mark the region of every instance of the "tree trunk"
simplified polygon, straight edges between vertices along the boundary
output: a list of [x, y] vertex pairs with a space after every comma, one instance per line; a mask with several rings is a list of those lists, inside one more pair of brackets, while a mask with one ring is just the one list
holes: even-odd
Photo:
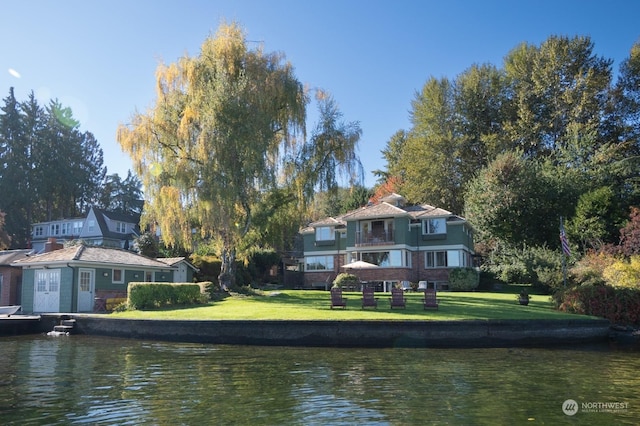
[[221, 266], [221, 271], [218, 277], [220, 287], [223, 291], [227, 291], [235, 285], [235, 280], [236, 264], [235, 266], [236, 251], [234, 247], [230, 247], [225, 244], [222, 249], [221, 258], [222, 263]]

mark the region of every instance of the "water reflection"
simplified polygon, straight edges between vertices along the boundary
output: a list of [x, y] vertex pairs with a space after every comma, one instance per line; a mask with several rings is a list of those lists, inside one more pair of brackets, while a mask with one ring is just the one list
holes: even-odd
[[[517, 349], [348, 349], [224, 346], [154, 342], [78, 336], [58, 337], [31, 336], [0, 338], [0, 423], [5, 424], [186, 424], [368, 424], [520, 424], [533, 422], [541, 424], [587, 423], [592, 424], [633, 424], [640, 411], [640, 381], [636, 373], [640, 367], [638, 353], [597, 348], [573, 350]], [[628, 410], [616, 413], [580, 412], [571, 418], [562, 412], [562, 402], [568, 399], [585, 402], [626, 402]]]

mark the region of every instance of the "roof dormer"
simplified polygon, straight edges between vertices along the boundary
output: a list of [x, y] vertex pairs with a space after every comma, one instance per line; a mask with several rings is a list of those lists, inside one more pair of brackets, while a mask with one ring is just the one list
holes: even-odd
[[406, 199], [402, 196], [396, 193], [392, 193], [380, 199], [381, 202], [385, 202], [392, 205], [396, 207], [404, 207], [406, 203]]

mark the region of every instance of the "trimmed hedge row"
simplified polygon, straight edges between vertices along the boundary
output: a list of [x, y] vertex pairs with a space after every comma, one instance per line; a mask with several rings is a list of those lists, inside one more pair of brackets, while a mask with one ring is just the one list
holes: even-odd
[[636, 288], [618, 288], [606, 285], [583, 285], [565, 290], [567, 291], [557, 293], [555, 297], [559, 311], [596, 316], [605, 318], [615, 324], [620, 324], [635, 325], [640, 324], [640, 289]]
[[149, 309], [173, 305], [186, 305], [202, 303], [208, 301], [208, 296], [205, 292], [207, 286], [211, 284], [210, 282], [190, 283], [164, 283], [142, 282], [130, 282], [128, 288], [128, 307], [131, 309]]

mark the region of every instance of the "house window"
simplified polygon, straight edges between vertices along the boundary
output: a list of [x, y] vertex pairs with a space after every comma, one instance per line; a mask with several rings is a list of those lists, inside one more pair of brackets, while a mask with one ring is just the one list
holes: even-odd
[[334, 270], [334, 260], [333, 256], [310, 256], [305, 258], [305, 271], [319, 271]]
[[447, 266], [450, 267], [458, 267], [465, 266], [464, 263], [463, 252], [462, 252], [458, 250], [451, 250], [447, 251]]
[[444, 218], [438, 218], [436, 219], [428, 219], [423, 222], [423, 234], [427, 235], [440, 234], [446, 234], [446, 222]]
[[44, 227], [42, 226], [38, 226], [34, 227], [34, 236], [36, 237], [45, 235], [44, 234]]
[[393, 241], [393, 219], [388, 219], [386, 220], [382, 220], [362, 221], [360, 224], [360, 232], [358, 237], [357, 235], [357, 243], [363, 244], [381, 242], [389, 242]]
[[77, 221], [73, 223], [73, 231], [72, 235], [80, 235], [82, 229], [83, 223], [82, 221]]
[[398, 267], [407, 266], [405, 262], [407, 257], [404, 254], [404, 250], [390, 250], [392, 251], [372, 252], [363, 252], [360, 257], [363, 261], [377, 265], [381, 267]]
[[334, 227], [328, 227], [324, 226], [326, 227], [319, 227], [315, 228], [316, 241], [328, 241], [335, 240], [335, 234], [333, 228]]
[[425, 264], [426, 268], [449, 267], [465, 267], [470, 265], [469, 255], [464, 250], [448, 250], [444, 251], [430, 251], [425, 253]]
[[112, 274], [112, 282], [115, 283], [123, 283], [124, 281], [124, 271], [121, 269], [113, 269]]
[[70, 233], [71, 227], [71, 223], [63, 223], [61, 226], [61, 235], [69, 235]]
[[83, 292], [87, 292], [91, 291], [91, 281], [92, 271], [90, 271], [84, 270], [86, 271], [81, 270], [79, 273], [79, 291]]
[[425, 267], [429, 268], [448, 267], [447, 256], [447, 251], [429, 251], [425, 253]]
[[116, 232], [121, 233], [125, 233], [127, 232], [126, 227], [126, 223], [122, 222], [116, 222]]
[[44, 292], [48, 290], [47, 283], [47, 275], [44, 273], [36, 273], [36, 291], [39, 292]]
[[58, 292], [59, 290], [60, 270], [39, 270], [35, 272], [35, 286], [37, 292]]
[[60, 229], [60, 225], [58, 224], [51, 224], [50, 227], [50, 235], [59, 235]]

